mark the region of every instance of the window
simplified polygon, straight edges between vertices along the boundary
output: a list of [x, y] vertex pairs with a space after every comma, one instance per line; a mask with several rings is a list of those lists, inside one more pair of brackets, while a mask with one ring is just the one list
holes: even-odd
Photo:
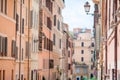
[[82, 63], [84, 60], [84, 58], [82, 56], [81, 59]]
[[8, 43], [7, 38], [8, 37], [4, 37], [0, 36], [0, 56], [7, 56], [7, 50], [8, 46], [7, 48], [8, 44], [7, 41]]
[[30, 26], [32, 29], [33, 23], [33, 10], [31, 10], [30, 13]]
[[47, 17], [47, 26], [51, 31], [52, 27], [52, 23], [49, 17]]
[[81, 50], [81, 54], [84, 54], [84, 50]]
[[15, 54], [16, 52], [15, 58], [18, 59], [18, 47], [16, 47], [16, 51]]
[[46, 43], [46, 37], [44, 37], [44, 49], [48, 49], [46, 47], [47, 44]]
[[55, 46], [56, 42], [56, 36], [57, 35], [53, 34], [53, 43]]
[[1, 12], [3, 12], [3, 0], [1, 0]]
[[1, 6], [0, 12], [1, 11], [3, 13], [7, 14], [7, 0], [1, 0], [0, 4]]
[[2, 74], [0, 69], [0, 80], [1, 80], [2, 76], [1, 77]]
[[93, 58], [91, 58], [91, 62], [93, 62]]
[[15, 80], [12, 78], [14, 77], [14, 73], [12, 69], [11, 74], [11, 80]]
[[5, 70], [3, 70], [3, 80], [5, 80]]
[[54, 26], [56, 26], [56, 15], [54, 15]]
[[5, 0], [5, 14], [7, 14], [7, 0]]
[[29, 48], [29, 44], [30, 43], [26, 42], [26, 57], [28, 57], [29, 51], [28, 52]]
[[68, 70], [70, 70], [71, 65], [69, 63], [68, 66]]
[[31, 70], [31, 80], [33, 80], [33, 70]]
[[23, 57], [24, 51], [24, 49], [22, 47], [22, 58], [21, 58], [23, 62], [23, 58], [24, 56]]
[[58, 19], [58, 30], [60, 30], [60, 21]]
[[93, 65], [91, 65], [91, 70], [93, 70]]
[[0, 35], [0, 56], [2, 52], [2, 37]]
[[83, 43], [82, 41], [81, 46], [84, 47], [84, 42]]
[[13, 16], [14, 20], [16, 15], [15, 8], [16, 10], [16, 5], [15, 0], [14, 1], [14, 7]]
[[61, 39], [59, 39], [59, 47], [61, 50]]
[[52, 8], [53, 4], [52, 4], [51, 0], [46, 0], [46, 6], [51, 13], [52, 13]]
[[22, 19], [22, 34], [24, 34], [24, 19]]
[[16, 51], [16, 41], [12, 40], [12, 42], [11, 49], [12, 47], [11, 52], [11, 57], [15, 57]]
[[80, 73], [80, 69], [78, 68], [76, 68], [76, 73]]
[[53, 41], [49, 40], [51, 39], [45, 38], [44, 39], [44, 48], [51, 51], [53, 50]]
[[49, 66], [50, 70], [52, 68], [54, 68], [54, 61], [55, 60], [51, 59], [49, 61]]
[[68, 51], [68, 57], [70, 57], [70, 51]]
[[87, 72], [87, 69], [85, 67], [83, 70], [84, 74], [88, 73]]
[[24, 0], [23, 0], [23, 4], [24, 4]]
[[93, 52], [95, 51], [91, 50], [91, 54], [93, 54]]
[[21, 76], [21, 80], [23, 80], [23, 73]]
[[94, 43], [91, 43], [91, 46], [94, 47]]
[[61, 10], [59, 6], [58, 11], [58, 13], [61, 14]]
[[20, 30], [19, 29], [19, 16], [20, 15], [16, 14], [16, 31]]

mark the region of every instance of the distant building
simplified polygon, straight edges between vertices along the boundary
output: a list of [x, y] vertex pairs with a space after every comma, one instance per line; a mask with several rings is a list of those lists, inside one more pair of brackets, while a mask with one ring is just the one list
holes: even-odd
[[[87, 67], [88, 65], [88, 68], [86, 69], [88, 72], [87, 78], [88, 76], [89, 78], [92, 73], [93, 75], [93, 59], [94, 45], [94, 37], [93, 39], [91, 29], [86, 29], [76, 28], [78, 29], [73, 29], [78, 31], [79, 32], [73, 31], [73, 34], [77, 37], [75, 38], [74, 39], [74, 53], [73, 57], [74, 67], [76, 67], [76, 65], [80, 65], [86, 64]], [[79, 77], [84, 76], [84, 74], [80, 74]], [[77, 73], [75, 71], [77, 70], [74, 70], [74, 73]], [[79, 68], [83, 68], [80, 66], [79, 66]]]

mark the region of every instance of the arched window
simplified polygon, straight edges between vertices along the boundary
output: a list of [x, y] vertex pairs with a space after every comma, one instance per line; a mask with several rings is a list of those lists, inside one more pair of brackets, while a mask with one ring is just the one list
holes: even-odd
[[84, 42], [83, 43], [82, 41], [81, 46], [84, 47]]
[[92, 41], [91, 46], [94, 47], [94, 43]]

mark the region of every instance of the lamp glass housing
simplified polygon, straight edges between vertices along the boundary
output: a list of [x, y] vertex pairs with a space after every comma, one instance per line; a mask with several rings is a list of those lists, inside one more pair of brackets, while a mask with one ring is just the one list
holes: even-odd
[[86, 13], [90, 12], [90, 6], [89, 2], [86, 2], [84, 6], [85, 11]]

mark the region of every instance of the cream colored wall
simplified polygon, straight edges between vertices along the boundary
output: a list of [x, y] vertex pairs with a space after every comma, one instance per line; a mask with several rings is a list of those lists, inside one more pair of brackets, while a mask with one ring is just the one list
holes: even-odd
[[[80, 33], [77, 38], [77, 40], [74, 40], [74, 46], [75, 44], [74, 51], [73, 59], [76, 61], [74, 62], [85, 63], [89, 66], [89, 70], [91, 74], [92, 73], [91, 66], [93, 63], [91, 62], [91, 58], [93, 58], [93, 54], [91, 54], [91, 50], [95, 51], [94, 50], [94, 47], [90, 47], [92, 42], [94, 43], [94, 40], [92, 38], [92, 34], [90, 33]], [[81, 57], [84, 57], [84, 62], [81, 62]], [[81, 43], [84, 42], [84, 47], [81, 47]], [[81, 53], [81, 50], [84, 50], [84, 54]]]

